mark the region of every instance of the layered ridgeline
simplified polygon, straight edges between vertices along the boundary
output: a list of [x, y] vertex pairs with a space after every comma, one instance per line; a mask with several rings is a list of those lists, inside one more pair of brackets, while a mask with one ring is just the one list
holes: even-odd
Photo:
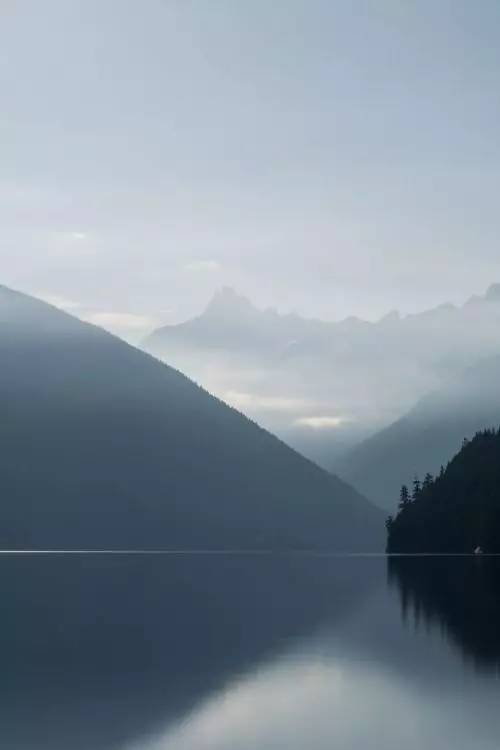
[[33, 298], [0, 287], [0, 392], [2, 415], [0, 422], [0, 468], [1, 486], [0, 543], [3, 548], [267, 548], [376, 549], [383, 546], [383, 523], [378, 510], [349, 486], [310, 463], [236, 411], [221, 403], [176, 371], [114, 337]]
[[[321, 465], [328, 466], [332, 457], [358, 442], [367, 434], [361, 420], [343, 420], [343, 413], [350, 410], [345, 397], [346, 383], [361, 385], [361, 373], [356, 363], [345, 362], [345, 335], [351, 324], [340, 325], [338, 335], [336, 324], [302, 318], [295, 314], [280, 314], [273, 309], [260, 310], [249, 300], [227, 287], [217, 292], [204, 311], [198, 316], [179, 324], [164, 326], [154, 331], [141, 344], [143, 349], [179, 369], [214, 394], [275, 434], [297, 450]], [[330, 417], [335, 429], [310, 429], [309, 418], [320, 415]], [[363, 336], [365, 324], [360, 321], [354, 327], [353, 336]], [[335, 428], [340, 423], [342, 430]]]
[[393, 553], [471, 553], [478, 547], [489, 553], [500, 553], [500, 431], [488, 430], [477, 434], [471, 441], [465, 440], [462, 448], [445, 469], [441, 470], [437, 478], [427, 475], [422, 486], [416, 481], [412, 493], [404, 485], [401, 490], [398, 514], [387, 521], [388, 536], [387, 551]]
[[396, 507], [399, 490], [402, 484], [411, 482], [416, 475], [421, 478], [428, 472], [435, 474], [459, 450], [464, 438], [472, 438], [477, 431], [498, 426], [500, 422], [500, 357], [491, 357], [480, 362], [442, 388], [423, 399], [406, 415], [351, 450], [344, 457], [332, 462], [332, 467], [339, 475], [381, 506], [392, 512]]
[[500, 323], [500, 285], [493, 285], [484, 295], [473, 297], [462, 306], [445, 305], [417, 314], [401, 316], [395, 311], [372, 323], [352, 317], [338, 322], [309, 320], [293, 314], [281, 314], [272, 309], [261, 310], [230, 289], [222, 289], [199, 316], [180, 324], [161, 327], [143, 342], [144, 348], [187, 374], [209, 390], [240, 410], [328, 469], [342, 453], [407, 413], [420, 398], [447, 385], [480, 359], [500, 353], [498, 334]]

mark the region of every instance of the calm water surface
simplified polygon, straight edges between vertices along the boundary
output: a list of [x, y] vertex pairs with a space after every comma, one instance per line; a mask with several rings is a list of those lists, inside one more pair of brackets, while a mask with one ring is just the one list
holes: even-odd
[[495, 558], [415, 558], [407, 559], [232, 555], [130, 556], [81, 555], [0, 557], [1, 618], [0, 745], [11, 750], [367, 750], [497, 750], [500, 745], [500, 561]]

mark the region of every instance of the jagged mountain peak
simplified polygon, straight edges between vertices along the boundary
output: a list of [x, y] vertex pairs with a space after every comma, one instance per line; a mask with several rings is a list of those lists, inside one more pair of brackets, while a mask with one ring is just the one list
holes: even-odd
[[204, 315], [228, 315], [258, 313], [257, 309], [247, 297], [239, 294], [234, 288], [225, 286], [216, 291], [205, 311]]
[[395, 309], [393, 309], [381, 317], [378, 322], [381, 324], [392, 324], [396, 323], [396, 324], [401, 322], [401, 315], [399, 311]]
[[491, 301], [500, 302], [500, 283], [494, 283], [488, 287], [487, 292], [486, 290], [485, 298], [487, 301]]

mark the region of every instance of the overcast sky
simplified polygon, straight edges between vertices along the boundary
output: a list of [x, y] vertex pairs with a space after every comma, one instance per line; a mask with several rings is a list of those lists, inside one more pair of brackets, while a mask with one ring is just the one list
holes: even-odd
[[332, 319], [354, 314], [373, 319], [393, 308], [411, 312], [449, 299], [458, 303], [500, 277], [500, 2], [494, 0], [173, 0], [0, 0], [0, 170], [1, 282], [48, 298], [132, 338], [159, 322], [177, 322], [201, 310], [217, 287], [230, 284], [260, 305]]

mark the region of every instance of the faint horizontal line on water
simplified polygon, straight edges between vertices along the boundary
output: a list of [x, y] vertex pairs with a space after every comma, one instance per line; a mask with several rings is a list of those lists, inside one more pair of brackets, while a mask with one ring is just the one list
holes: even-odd
[[0, 550], [0, 555], [120, 555], [215, 555], [219, 556], [228, 555], [268, 556], [272, 555], [295, 556], [363, 557], [385, 557], [385, 553], [360, 553], [317, 551], [313, 550], [269, 550], [214, 549], [126, 549], [58, 549], [52, 550], [30, 549], [21, 550]]
[[479, 556], [473, 553], [390, 553], [364, 552], [344, 552], [305, 550], [246, 550], [236, 549], [232, 550], [190, 549], [180, 549], [176, 550], [166, 549], [58, 549], [51, 550], [45, 549], [5, 549], [0, 551], [0, 555], [8, 556], [21, 555], [126, 555], [205, 556], [209, 555], [218, 556], [236, 555], [243, 556], [296, 556], [319, 557], [352, 558], [374, 557], [378, 558], [453, 557], [472, 557], [480, 559], [484, 557], [495, 557], [500, 556], [498, 553], [485, 553]]

